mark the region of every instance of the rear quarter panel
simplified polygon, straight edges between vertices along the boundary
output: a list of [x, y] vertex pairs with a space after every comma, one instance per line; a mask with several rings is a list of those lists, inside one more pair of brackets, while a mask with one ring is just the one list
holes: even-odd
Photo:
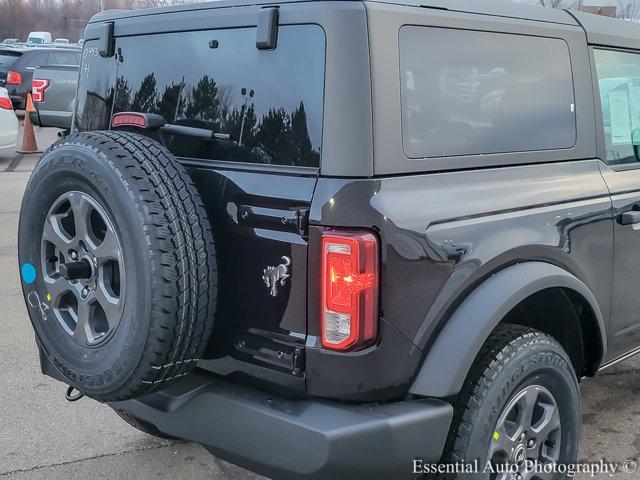
[[[611, 203], [596, 160], [582, 161], [360, 180], [320, 179], [313, 200], [310, 218], [311, 225], [372, 228], [379, 233], [381, 245], [381, 289], [380, 304], [383, 329], [377, 346], [358, 355], [342, 356], [340, 375], [366, 386], [372, 391], [385, 389], [384, 382], [395, 375], [395, 386], [400, 390], [407, 385], [415, 373], [416, 358], [428, 349], [439, 330], [455, 308], [478, 284], [495, 272], [519, 262], [539, 260], [557, 265], [573, 274], [589, 287], [597, 299], [605, 319], [609, 318], [612, 273], [613, 239]], [[332, 354], [319, 348], [317, 337], [307, 341], [307, 375], [316, 388], [331, 388], [324, 379], [330, 372], [326, 367]], [[319, 308], [310, 310], [310, 334], [318, 334]], [[316, 305], [319, 284], [310, 278], [310, 305]], [[370, 369], [371, 358], [377, 358], [378, 369]], [[396, 333], [406, 340], [404, 344], [395, 340]]]

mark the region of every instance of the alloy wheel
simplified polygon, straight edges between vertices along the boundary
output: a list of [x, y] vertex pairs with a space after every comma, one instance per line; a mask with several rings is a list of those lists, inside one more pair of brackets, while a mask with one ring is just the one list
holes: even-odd
[[[561, 450], [561, 424], [560, 411], [554, 397], [547, 388], [537, 385], [531, 385], [518, 392], [501, 414], [491, 440], [488, 457], [496, 472], [490, 475], [491, 480], [551, 480], [555, 476], [551, 469], [540, 468], [533, 470], [527, 468], [527, 461], [537, 462], [538, 467], [558, 462]], [[498, 468], [507, 464], [510, 469]]]
[[42, 235], [41, 248], [42, 270], [47, 291], [47, 299], [57, 321], [63, 329], [78, 344], [85, 347], [97, 346], [107, 341], [118, 327], [124, 308], [125, 276], [121, 244], [113, 223], [106, 212], [93, 197], [84, 192], [72, 191], [62, 195], [54, 202], [46, 216]]

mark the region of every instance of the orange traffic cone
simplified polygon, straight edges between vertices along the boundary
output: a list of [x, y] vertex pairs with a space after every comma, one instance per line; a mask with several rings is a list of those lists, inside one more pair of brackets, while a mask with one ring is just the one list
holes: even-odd
[[39, 153], [43, 152], [38, 148], [33, 126], [30, 119], [30, 112], [36, 111], [35, 110], [30, 92], [27, 97], [26, 111], [25, 113], [23, 135], [23, 139], [21, 148], [17, 153], [28, 154]]

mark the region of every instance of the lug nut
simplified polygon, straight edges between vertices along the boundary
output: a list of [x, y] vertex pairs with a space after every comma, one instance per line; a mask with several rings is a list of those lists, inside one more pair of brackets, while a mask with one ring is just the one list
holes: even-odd
[[72, 260], [76, 261], [78, 257], [78, 253], [74, 250], [71, 250], [70, 252], [70, 256]]
[[528, 448], [533, 448], [535, 444], [535, 440], [534, 439], [530, 439], [527, 444]]
[[88, 296], [90, 292], [90, 291], [89, 287], [84, 287], [82, 291], [81, 292], [81, 297], [84, 299], [86, 299]]

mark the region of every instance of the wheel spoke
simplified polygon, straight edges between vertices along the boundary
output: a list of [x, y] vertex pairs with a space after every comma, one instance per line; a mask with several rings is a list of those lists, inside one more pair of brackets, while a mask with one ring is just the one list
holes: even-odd
[[511, 451], [514, 447], [515, 443], [514, 439], [510, 438], [503, 424], [497, 426], [492, 438], [491, 447], [489, 453], [489, 459], [493, 458], [494, 454], [498, 452], [504, 452], [506, 456], [510, 455]]
[[520, 399], [518, 403], [520, 410], [518, 414], [517, 424], [518, 426], [516, 437], [520, 435], [531, 427], [534, 410], [539, 394], [538, 390], [531, 388], [526, 390], [524, 395]]
[[85, 346], [90, 345], [90, 338], [92, 341], [93, 336], [90, 325], [90, 317], [91, 307], [89, 302], [85, 301], [81, 301], [78, 305], [77, 320], [77, 324], [74, 332], [73, 337], [80, 345]]
[[547, 439], [551, 433], [560, 428], [560, 418], [558, 409], [555, 405], [542, 402], [538, 404], [544, 409], [544, 413], [540, 421], [532, 427], [532, 430], [538, 438], [538, 442], [541, 443]]
[[89, 215], [93, 207], [86, 198], [85, 195], [79, 192], [73, 192], [70, 196], [70, 202], [74, 217], [75, 233], [76, 233], [75, 240], [87, 242], [90, 239], [89, 234]]
[[62, 295], [69, 291], [75, 294], [77, 293], [76, 288], [68, 281], [62, 276], [59, 276], [55, 278], [49, 277], [45, 279], [45, 284], [48, 292], [51, 296], [51, 302], [55, 305], [59, 305], [59, 302]]
[[43, 241], [49, 242], [55, 246], [57, 250], [63, 252], [64, 255], [72, 244], [72, 240], [67, 238], [60, 230], [58, 216], [52, 215], [46, 218], [42, 235]]
[[101, 284], [95, 292], [95, 298], [105, 313], [109, 329], [115, 328], [121, 315], [121, 304], [120, 300], [105, 293], [104, 288]]
[[118, 239], [116, 235], [111, 228], [108, 228], [105, 234], [103, 241], [96, 246], [93, 252], [96, 257], [97, 258], [102, 261], [110, 259], [118, 260], [120, 257], [120, 245]]

